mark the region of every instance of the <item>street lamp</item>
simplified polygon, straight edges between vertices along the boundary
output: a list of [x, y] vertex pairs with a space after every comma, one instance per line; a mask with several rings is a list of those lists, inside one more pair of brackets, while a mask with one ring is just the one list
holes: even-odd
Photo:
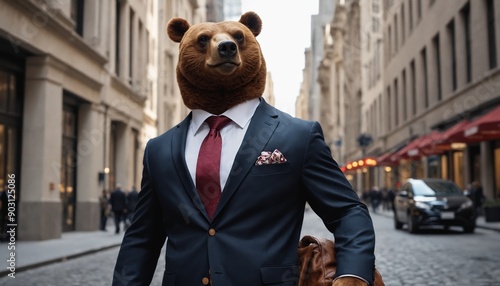
[[373, 139], [371, 135], [369, 134], [363, 133], [359, 135], [357, 139], [358, 145], [362, 150], [362, 156], [364, 157], [366, 152], [366, 148], [372, 144], [373, 143]]

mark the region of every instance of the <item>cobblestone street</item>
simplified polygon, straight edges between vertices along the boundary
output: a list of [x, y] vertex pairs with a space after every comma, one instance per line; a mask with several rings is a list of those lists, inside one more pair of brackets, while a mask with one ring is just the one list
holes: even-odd
[[[410, 234], [404, 230], [396, 231], [393, 227], [392, 218], [384, 214], [374, 214], [373, 218], [377, 236], [376, 252], [377, 258], [377, 267], [381, 273], [387, 286], [441, 285], [468, 286], [490, 286], [500, 285], [500, 243], [500, 233], [494, 231], [479, 229], [473, 234], [463, 234], [459, 228], [448, 231], [435, 229], [425, 230], [418, 234]], [[0, 285], [38, 286], [101, 285], [110, 285], [115, 260], [118, 252], [118, 248], [114, 248], [102, 252], [18, 273], [15, 279], [6, 277], [0, 278]], [[303, 234], [310, 234], [320, 236], [329, 236], [321, 222], [312, 212], [308, 211], [305, 217]], [[162, 253], [152, 285], [161, 285], [162, 271], [164, 264], [164, 258]]]

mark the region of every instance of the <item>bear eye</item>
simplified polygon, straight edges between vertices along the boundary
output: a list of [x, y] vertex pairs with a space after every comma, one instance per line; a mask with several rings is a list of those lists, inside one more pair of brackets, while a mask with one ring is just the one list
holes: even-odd
[[206, 45], [208, 43], [209, 39], [209, 37], [205, 35], [201, 35], [198, 39], [198, 42], [202, 45]]
[[238, 42], [242, 42], [244, 39], [243, 34], [239, 33], [237, 34], [236, 34], [233, 36], [236, 41]]

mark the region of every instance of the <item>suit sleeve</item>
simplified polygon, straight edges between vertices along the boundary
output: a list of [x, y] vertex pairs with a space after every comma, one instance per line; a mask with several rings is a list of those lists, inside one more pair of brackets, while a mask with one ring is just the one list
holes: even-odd
[[113, 276], [113, 286], [130, 285], [149, 285], [153, 277], [161, 250], [166, 238], [166, 233], [162, 220], [161, 208], [155, 191], [152, 185], [151, 180], [148, 162], [148, 147], [146, 147], [143, 164], [144, 165], [141, 186], [141, 190], [132, 223], [127, 230], [125, 234], [117, 260]]
[[303, 169], [303, 179], [306, 190], [306, 197], [312, 208], [324, 222], [329, 231], [334, 233], [337, 264], [336, 276], [347, 275], [354, 275], [363, 278], [372, 285], [373, 281], [375, 257], [374, 255], [375, 237], [372, 221], [366, 206], [360, 201], [357, 195], [332, 157], [329, 149], [324, 140], [322, 131], [319, 123], [314, 122], [310, 130], [310, 135], [304, 158]]

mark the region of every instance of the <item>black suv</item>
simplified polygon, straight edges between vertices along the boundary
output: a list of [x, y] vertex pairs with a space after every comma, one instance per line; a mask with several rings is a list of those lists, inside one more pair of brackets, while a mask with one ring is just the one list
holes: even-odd
[[465, 233], [473, 233], [476, 225], [475, 221], [476, 219], [473, 203], [459, 188], [456, 184], [448, 180], [436, 179], [408, 179], [401, 187], [394, 200], [394, 225], [396, 229], [402, 229], [403, 224], [407, 224], [409, 233], [414, 233], [418, 231], [420, 226], [429, 225], [441, 225], [447, 228], [450, 226], [462, 226]]

